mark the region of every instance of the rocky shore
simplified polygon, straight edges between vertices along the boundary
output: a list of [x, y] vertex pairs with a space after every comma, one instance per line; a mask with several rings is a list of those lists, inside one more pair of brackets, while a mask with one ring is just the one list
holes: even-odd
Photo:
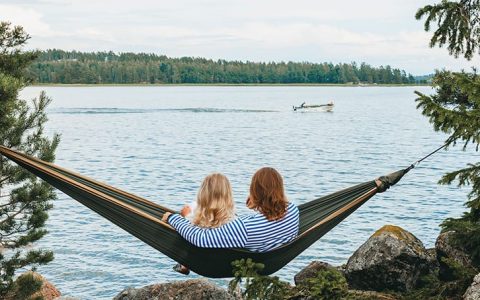
[[[374, 233], [367, 241], [356, 250], [345, 265], [335, 267], [327, 263], [316, 261], [312, 262], [297, 274], [294, 277], [295, 286], [289, 288], [297, 291], [302, 290], [298, 288], [320, 279], [322, 272], [335, 272], [339, 274], [335, 280], [339, 283], [325, 284], [325, 280], [321, 286], [316, 287], [317, 294], [299, 293], [286, 299], [410, 299], [455, 299], [476, 300], [480, 299], [480, 275], [479, 270], [467, 253], [452, 243], [452, 232], [440, 233], [434, 249], [426, 249], [421, 241], [411, 233], [397, 226], [385, 225]], [[155, 284], [138, 288], [127, 288], [114, 297], [115, 300], [179, 299], [214, 299], [237, 300], [244, 299], [242, 292], [239, 288], [232, 291], [220, 287], [205, 279], [192, 279], [189, 280]], [[65, 297], [42, 277], [44, 284], [41, 290], [35, 296], [42, 296], [47, 300], [72, 300], [77, 298]], [[345, 292], [339, 296], [317, 296], [326, 294], [318, 294], [320, 288], [329, 289], [345, 288]], [[14, 294], [10, 299], [17, 299]]]

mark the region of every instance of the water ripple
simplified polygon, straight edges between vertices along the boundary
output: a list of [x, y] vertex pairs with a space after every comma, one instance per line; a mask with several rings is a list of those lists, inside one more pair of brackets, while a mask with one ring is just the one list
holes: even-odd
[[275, 112], [279, 111], [271, 110], [247, 109], [233, 109], [211, 108], [204, 108], [200, 107], [196, 108], [166, 108], [156, 109], [152, 108], [148, 109], [128, 108], [113, 108], [105, 107], [77, 108], [79, 107], [71, 108], [55, 108], [49, 109], [49, 114], [130, 114], [153, 113], [157, 113], [161, 112], [166, 113], [176, 112], [189, 113], [256, 113]]

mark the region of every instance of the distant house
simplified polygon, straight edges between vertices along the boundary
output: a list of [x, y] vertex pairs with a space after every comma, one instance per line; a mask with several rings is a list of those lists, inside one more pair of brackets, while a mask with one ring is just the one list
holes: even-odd
[[67, 58], [65, 59], [61, 59], [55, 60], [58, 62], [76, 62], [79, 60], [76, 58]]

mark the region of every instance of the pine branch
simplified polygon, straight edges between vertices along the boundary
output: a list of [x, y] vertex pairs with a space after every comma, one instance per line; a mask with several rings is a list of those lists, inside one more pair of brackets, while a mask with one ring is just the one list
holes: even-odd
[[0, 180], [0, 185], [4, 183], [5, 182], [6, 182], [14, 177], [12, 176], [8, 176], [6, 177], [5, 177], [1, 179]]
[[34, 227], [33, 225], [29, 225], [23, 229], [21, 228], [24, 227], [24, 224], [19, 224], [11, 233], [5, 234], [1, 234], [0, 237], [0, 242], [4, 240], [5, 237], [9, 237], [15, 235], [20, 235], [23, 233], [25, 233], [30, 231], [35, 228]]
[[4, 219], [0, 221], [0, 227], [7, 222], [10, 221], [25, 210], [31, 203], [33, 201], [29, 201], [16, 212], [14, 214], [10, 215], [9, 215]]
[[428, 5], [420, 8], [414, 17], [418, 20], [426, 16], [424, 27], [425, 31], [430, 31], [432, 22], [436, 21], [437, 28], [434, 32], [430, 41], [430, 47], [434, 47], [437, 45], [441, 47], [448, 43], [447, 48], [450, 54], [456, 57], [463, 55], [466, 59], [470, 60], [479, 46], [480, 38], [478, 34], [480, 26], [480, 22], [478, 16], [478, 11], [480, 8], [480, 2], [477, 0], [466, 0], [458, 2], [445, 0], [438, 4], [434, 5]]

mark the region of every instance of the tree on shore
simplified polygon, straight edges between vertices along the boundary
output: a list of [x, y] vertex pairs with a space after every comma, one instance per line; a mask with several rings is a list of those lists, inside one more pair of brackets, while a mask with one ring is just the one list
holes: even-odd
[[[434, 95], [426, 95], [416, 91], [418, 106], [424, 115], [428, 117], [436, 131], [441, 131], [449, 135], [445, 144], [454, 146], [458, 143], [462, 144], [464, 150], [472, 146], [478, 153], [480, 142], [480, 77], [475, 69], [470, 73], [464, 72], [437, 71], [433, 79], [433, 87], [437, 90]], [[480, 52], [480, 0], [462, 0], [458, 2], [444, 0], [440, 3], [435, 5], [428, 5], [418, 10], [416, 16], [418, 20], [426, 16], [425, 30], [429, 31], [432, 24], [437, 25], [430, 42], [430, 47], [441, 46], [446, 46], [450, 53], [456, 57], [463, 56], [469, 60]], [[466, 205], [470, 209], [459, 218], [448, 218], [441, 225], [443, 231], [454, 231], [454, 241], [468, 251], [477, 267], [480, 267], [480, 161], [469, 163], [465, 168], [447, 174], [440, 180], [440, 184], [450, 184], [455, 181], [461, 186], [471, 186]]]
[[217, 60], [190, 57], [172, 58], [162, 55], [139, 53], [86, 52], [51, 49], [40, 52], [38, 59], [28, 69], [29, 74], [37, 83], [86, 84], [122, 84], [131, 83], [152, 84], [156, 83], [169, 84], [180, 84], [184, 83], [195, 84], [290, 84], [294, 83], [303, 84], [356, 84], [360, 83], [397, 84], [407, 84], [420, 83], [411, 75], [402, 70], [388, 66], [374, 67], [364, 63], [359, 66], [355, 63], [344, 64], [297, 62], [252, 62]]
[[[53, 252], [44, 250], [29, 250], [26, 246], [41, 239], [47, 232], [44, 228], [48, 216], [47, 212], [52, 206], [50, 202], [56, 197], [52, 187], [21, 168], [11, 163], [4, 157], [0, 155], [0, 298], [3, 299], [8, 292], [14, 289], [21, 295], [29, 295], [41, 286], [33, 277], [26, 277], [15, 285], [13, 280], [18, 270], [25, 270], [47, 263], [53, 259]], [[16, 149], [47, 161], [53, 161], [54, 153], [60, 138], [56, 135], [51, 138], [46, 137], [44, 133], [44, 125], [47, 120], [45, 110], [50, 100], [43, 91], [37, 99], [33, 99], [31, 104], [19, 97], [19, 91], [28, 85], [28, 81], [25, 76], [27, 67], [35, 60], [38, 54], [34, 51], [26, 51], [22, 49], [30, 37], [21, 26], [13, 26], [7, 22], [0, 22], [0, 145]]]

